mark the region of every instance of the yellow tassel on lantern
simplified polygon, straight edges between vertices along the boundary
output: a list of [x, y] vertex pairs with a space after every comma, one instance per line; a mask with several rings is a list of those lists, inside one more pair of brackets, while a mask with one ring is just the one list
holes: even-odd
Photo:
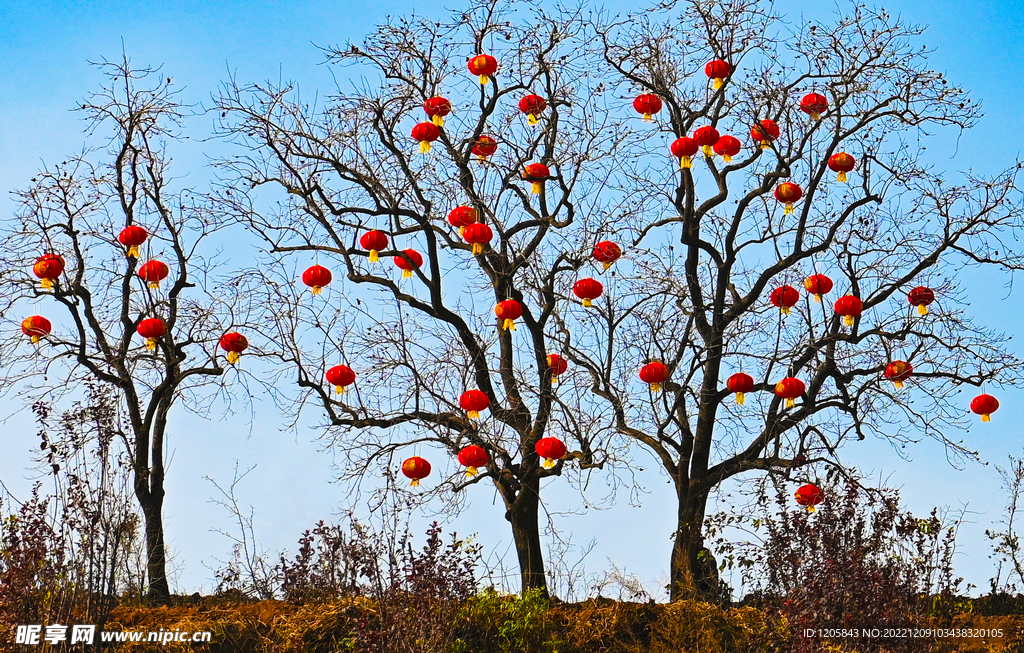
[[739, 405], [744, 405], [745, 403], [745, 393], [741, 392], [737, 392], [736, 395], [736, 403]]
[[442, 127], [444, 123], [443, 118], [442, 116], [438, 115], [433, 115], [432, 120], [433, 124], [439, 127]]
[[240, 357], [240, 352], [232, 351], [228, 353], [227, 359], [230, 364], [234, 365], [239, 361]]
[[813, 120], [819, 120], [820, 118], [820, 114], [816, 112], [812, 112], [810, 115]]
[[483, 250], [482, 245], [479, 243], [474, 243], [472, 249], [472, 254], [474, 255], [478, 255], [482, 254]]
[[140, 253], [138, 247], [134, 245], [129, 248], [127, 252], [127, 256], [135, 258], [138, 258]]
[[480, 414], [478, 411], [472, 410], [467, 412], [467, 417], [470, 419], [478, 419], [480, 418]]
[[322, 288], [321, 286], [313, 286], [310, 294], [317, 295], [321, 294]]
[[592, 300], [588, 298], [584, 298], [582, 302], [583, 307], [588, 307], [592, 306]]
[[370, 262], [378, 262], [379, 260], [379, 255], [378, 250], [372, 250], [372, 248], [369, 252], [369, 256], [368, 257]]
[[990, 422], [990, 414], [983, 414], [982, 417], [981, 421], [984, 422]]
[[724, 82], [722, 78], [714, 78], [714, 89], [718, 90], [722, 87]]
[[404, 269], [406, 270], [403, 270], [402, 278], [408, 278], [413, 276], [413, 270], [409, 269]]
[[558, 377], [556, 376], [552, 376], [552, 385], [557, 385], [558, 383]]
[[506, 318], [504, 321], [503, 326], [503, 330], [514, 330], [516, 329], [515, 325], [514, 320]]
[[905, 386], [904, 382], [902, 381], [894, 381], [894, 385], [897, 390], [902, 390]]
[[705, 158], [713, 158], [714, 154], [712, 146], [705, 145], [702, 147]]
[[605, 262], [604, 264], [603, 262], [603, 268], [604, 270], [608, 270], [612, 265], [613, 264], [609, 262]]
[[42, 279], [41, 280], [41, 284], [42, 288], [47, 290], [52, 289], [53, 285], [52, 280], [48, 278], [44, 278]]
[[650, 388], [652, 392], [660, 392], [661, 390], [661, 384], [659, 383], [650, 383]]
[[820, 294], [815, 294], [814, 297], [814, 301], [817, 303], [822, 303], [822, 295]]
[[145, 345], [146, 349], [152, 351], [156, 349], [157, 343], [157, 338], [147, 338]]
[[816, 512], [814, 505], [809, 505], [807, 509], [808, 513], [812, 513]]
[[692, 168], [692, 162], [691, 157], [687, 156], [680, 157], [680, 165], [682, 169], [687, 169]]
[[410, 483], [410, 487], [416, 487], [420, 486], [420, 484], [419, 479], [412, 479]]
[[431, 146], [429, 141], [421, 141], [420, 146], [420, 153], [425, 154], [430, 152]]
[[34, 344], [38, 344], [40, 340], [40, 336], [36, 335], [32, 335], [34, 336], [31, 336], [31, 342]]
[[532, 185], [532, 193], [535, 194], [540, 194], [542, 190], [543, 186], [541, 182], [533, 182]]
[[466, 476], [469, 477], [475, 477], [478, 473], [478, 471], [476, 467], [470, 466], [467, 469]]
[[787, 398], [785, 407], [788, 408], [793, 408], [795, 405], [795, 399], [791, 398]]
[[783, 316], [788, 316], [790, 313], [790, 307], [785, 306], [781, 306], [780, 309]]
[[728, 155], [722, 155], [723, 161], [727, 163], [731, 163], [732, 159], [732, 157]]
[[158, 289], [160, 285], [159, 281], [154, 281], [149, 283], [149, 288], [152, 289]]
[[794, 204], [791, 202], [787, 202], [785, 206], [784, 215], [794, 214]]
[[335, 385], [335, 390], [336, 394], [344, 394], [345, 390], [344, 386], [337, 385], [336, 387]]
[[847, 182], [847, 176], [846, 172], [839, 172], [837, 178], [839, 182]]
[[927, 314], [928, 313], [928, 309], [926, 305], [920, 304], [922, 305], [918, 305], [918, 312], [919, 316], [923, 316]]
[[555, 464], [555, 460], [550, 458], [546, 458], [543, 464], [543, 468], [548, 469], [552, 468]]
[[481, 85], [486, 85], [488, 82], [488, 76], [484, 75], [480, 75], [479, 78]]
[[766, 150], [770, 148], [770, 141], [765, 140], [760, 142], [760, 146], [762, 150]]
[[653, 122], [652, 114], [650, 113], [644, 113], [642, 121], [645, 122]]
[[530, 125], [534, 125], [538, 124], [539, 121], [536, 115], [532, 113], [531, 113], [529, 114], [528, 115], [528, 122]]
[[844, 316], [844, 322], [846, 326], [853, 326], [855, 321], [855, 317], [852, 315], [848, 315]]

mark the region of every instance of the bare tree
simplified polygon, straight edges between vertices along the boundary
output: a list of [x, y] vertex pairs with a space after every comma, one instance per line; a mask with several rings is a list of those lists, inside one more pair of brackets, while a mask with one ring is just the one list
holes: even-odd
[[[638, 163], [617, 187], [637, 198], [632, 247], [639, 261], [630, 292], [661, 291], [655, 299], [639, 304], [626, 328], [597, 334], [617, 359], [659, 358], [670, 368], [672, 384], [650, 404], [632, 405], [629, 385], [607, 373], [607, 355], [573, 344], [566, 329], [563, 345], [571, 360], [591, 371], [596, 393], [614, 406], [616, 429], [652, 451], [675, 485], [679, 515], [671, 561], [672, 598], [712, 584], [697, 571], [703, 543], [702, 526], [708, 493], [730, 477], [752, 471], [806, 479], [816, 463], [842, 468], [839, 445], [870, 435], [890, 440], [897, 451], [926, 436], [944, 444], [953, 461], [977, 456], [956, 434], [967, 424], [967, 405], [958, 395], [961, 385], [1020, 384], [1021, 361], [1007, 353], [1007, 337], [976, 324], [963, 308], [963, 287], [954, 274], [965, 266], [987, 266], [1011, 272], [1022, 268], [1024, 259], [1011, 237], [1024, 223], [1018, 180], [1019, 163], [990, 179], [963, 172], [956, 183], [926, 164], [923, 153], [932, 131], [946, 136], [971, 127], [981, 113], [965, 92], [928, 67], [918, 27], [858, 4], [839, 11], [833, 24], [805, 23], [792, 32], [760, 2], [667, 1], [653, 9], [599, 25], [606, 61], [620, 76], [622, 87], [657, 95], [666, 105], [660, 138], [650, 137], [644, 150], [619, 154]], [[692, 169], [670, 168], [655, 158], [671, 142], [707, 125], [748, 143], [733, 160], [707, 156]], [[799, 288], [813, 274], [828, 274], [835, 288], [820, 305], [804, 294], [788, 316], [769, 301], [771, 292], [789, 283]], [[741, 371], [753, 376], [754, 405], [734, 406], [726, 376]], [[798, 404], [787, 406], [773, 390], [783, 377], [798, 377], [805, 385]], [[918, 316], [907, 295], [916, 286], [930, 286], [937, 300], [927, 317]], [[804, 196], [790, 216], [773, 194], [783, 181], [799, 184]], [[702, 69], [716, 58], [731, 63], [731, 73], [715, 90]], [[857, 165], [850, 184], [838, 183], [833, 155], [850, 153]], [[900, 370], [886, 370], [896, 360], [911, 364], [910, 390], [897, 391]], [[747, 134], [764, 119], [774, 121], [780, 134], [755, 139]], [[832, 302], [843, 295], [852, 295], [849, 321]], [[823, 96], [828, 108], [800, 105], [811, 92]]]
[[[611, 467], [626, 442], [649, 448], [673, 482], [679, 506], [671, 560], [672, 598], [713, 586], [700, 564], [707, 495], [726, 479], [749, 472], [804, 476], [816, 463], [842, 467], [839, 445], [874, 434], [901, 446], [926, 436], [944, 442], [953, 457], [976, 455], [951, 433], [966, 422], [958, 386], [1020, 382], [1020, 362], [1005, 351], [1006, 338], [974, 323], [960, 307], [961, 288], [953, 273], [964, 264], [1018, 270], [1024, 259], [1003, 241], [1023, 224], [1016, 166], [989, 180], [966, 172], [955, 186], [923, 161], [928, 129], [969, 129], [980, 113], [964, 92], [928, 68], [918, 28], [854, 4], [831, 25], [806, 24], [794, 32], [757, 1], [670, 0], [619, 20], [573, 8], [550, 14], [530, 3], [478, 2], [444, 22], [416, 18], [383, 24], [364, 44], [327, 49], [328, 61], [374, 76], [318, 105], [305, 101], [291, 85], [228, 83], [217, 100], [224, 134], [245, 149], [223, 165], [225, 187], [219, 206], [265, 240], [269, 259], [247, 276], [267, 311], [264, 338], [275, 343], [283, 380], [297, 377], [302, 405], [322, 407], [353, 478], [362, 478], [377, 463], [419, 446], [436, 445], [454, 455], [466, 444], [479, 444], [492, 455], [486, 473], [469, 481], [449, 478], [437, 491], [457, 493], [485, 479], [501, 494], [516, 544], [524, 588], [545, 587], [538, 528], [541, 480], [553, 476], [584, 478], [592, 467]], [[739, 137], [730, 161], [708, 156], [683, 169], [667, 146], [703, 125]], [[837, 287], [820, 306], [804, 296], [787, 318], [767, 300], [773, 289], [827, 272]], [[297, 282], [297, 253], [341, 272], [328, 301], [307, 296]], [[427, 156], [409, 135], [434, 96], [445, 96], [454, 107]], [[479, 255], [444, 219], [456, 206], [469, 206], [495, 234]], [[394, 281], [396, 268], [374, 266], [359, 238], [372, 228], [390, 236], [385, 254], [415, 268], [413, 280]], [[359, 373], [353, 391], [336, 399], [324, 379], [325, 369], [343, 361]], [[534, 447], [547, 434], [566, 438], [575, 451], [547, 470]], [[477, 423], [458, 407], [459, 394], [476, 387], [490, 400], [490, 417]], [[750, 404], [733, 408], [725, 375], [743, 369], [754, 378]], [[591, 252], [604, 239], [619, 243], [627, 255], [604, 273]], [[482, 87], [464, 63], [482, 52], [496, 57], [499, 68]], [[906, 292], [928, 284], [938, 299], [926, 319], [915, 315]], [[573, 295], [575, 281], [601, 277], [605, 292], [587, 309]], [[661, 394], [637, 380], [637, 370], [657, 359], [668, 369]], [[913, 365], [909, 391], [896, 392], [883, 373], [896, 359]], [[788, 407], [772, 391], [783, 376], [804, 381], [801, 403]], [[507, 298], [522, 305], [522, 325], [512, 332], [491, 311]], [[851, 184], [837, 183], [828, 160], [843, 151], [856, 160]], [[785, 181], [801, 185], [803, 197], [791, 215], [772, 194]], [[527, 165], [538, 161], [551, 170], [536, 198], [522, 180]], [[853, 295], [862, 305], [848, 326], [831, 306], [838, 295]], [[547, 101], [535, 127], [517, 104], [529, 93]], [[722, 86], [715, 90], [703, 70], [715, 58], [731, 64]], [[495, 154], [477, 163], [471, 153], [484, 134], [498, 141]], [[554, 387], [547, 355], [559, 352], [571, 364]], [[630, 105], [640, 93], [658, 96], [640, 111], [656, 114], [655, 123], [643, 122]], [[828, 107], [799, 108], [803, 95], [821, 93]], [[749, 134], [764, 119], [774, 121], [780, 133]], [[409, 247], [423, 254], [421, 267], [401, 251]]]
[[[9, 322], [2, 345], [5, 390], [54, 402], [74, 393], [88, 379], [111, 388], [128, 425], [116, 431], [131, 456], [134, 491], [144, 519], [149, 599], [160, 602], [169, 598], [162, 515], [168, 418], [176, 403], [203, 413], [221, 388], [225, 370], [217, 356], [218, 338], [233, 326], [244, 325], [245, 307], [232, 287], [214, 287], [218, 262], [208, 237], [217, 230], [197, 195], [171, 176], [168, 149], [174, 145], [187, 110], [177, 102], [171, 81], [157, 69], [133, 68], [127, 59], [97, 65], [106, 78], [101, 88], [78, 107], [87, 119], [88, 142], [80, 153], [35, 175], [29, 188], [15, 193], [20, 208], [4, 227], [1, 315]], [[127, 249], [120, 235], [128, 227], [143, 227], [148, 235], [139, 252]], [[149, 342], [136, 331], [144, 318], [161, 320], [166, 334], [148, 330]], [[48, 320], [22, 324], [35, 311]], [[167, 264], [141, 268], [147, 258]], [[35, 267], [39, 258], [48, 258], [51, 262]], [[45, 284], [31, 274], [34, 268]]]

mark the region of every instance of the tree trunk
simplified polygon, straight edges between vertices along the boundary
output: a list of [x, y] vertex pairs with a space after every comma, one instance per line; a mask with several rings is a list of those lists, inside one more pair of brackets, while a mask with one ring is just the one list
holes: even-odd
[[157, 491], [138, 497], [143, 512], [145, 527], [148, 584], [147, 599], [154, 604], [161, 605], [169, 602], [170, 595], [169, 586], [166, 574], [166, 561], [162, 515], [162, 502], [164, 494], [161, 487]]
[[[512, 507], [506, 514], [506, 518], [510, 521], [521, 574], [521, 586], [524, 593], [531, 589], [539, 589], [546, 598], [548, 594], [539, 529], [539, 502], [537, 488], [528, 487], [532, 484], [527, 481]], [[533, 484], [540, 485], [535, 480]]]
[[670, 566], [670, 601], [696, 598], [708, 600], [715, 600], [720, 596], [717, 572], [708, 550], [703, 547], [703, 537], [702, 530], [707, 496], [693, 497], [684, 491], [680, 493], [677, 515], [677, 530], [675, 534]]

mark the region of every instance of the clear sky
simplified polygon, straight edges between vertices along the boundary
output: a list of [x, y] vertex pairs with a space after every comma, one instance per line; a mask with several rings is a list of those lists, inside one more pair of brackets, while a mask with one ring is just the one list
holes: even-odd
[[[442, 11], [443, 3], [302, 1], [136, 2], [101, 0], [80, 3], [0, 0], [0, 209], [0, 216], [12, 213], [8, 190], [24, 186], [43, 162], [57, 163], [82, 144], [81, 123], [69, 110], [100, 81], [89, 61], [120, 58], [122, 47], [137, 65], [158, 65], [182, 87], [185, 102], [205, 103], [229, 73], [242, 81], [281, 78], [298, 80], [306, 93], [329, 90], [335, 84], [316, 46], [360, 40], [384, 15]], [[257, 532], [266, 548], [292, 550], [301, 531], [348, 503], [343, 489], [332, 483], [331, 455], [319, 451], [314, 431], [283, 432], [270, 403], [257, 401], [258, 426], [251, 426], [245, 414], [207, 423], [179, 412], [174, 415], [165, 514], [168, 541], [176, 559], [179, 591], [210, 590], [215, 558], [227, 557], [230, 542], [209, 531], [227, 516], [209, 501], [215, 492], [204, 476], [229, 483], [236, 459], [241, 468], [258, 465], [238, 489], [242, 503], [255, 505]], [[959, 140], [930, 147], [935, 164], [951, 171], [973, 168], [983, 174], [1009, 165], [1020, 153], [1020, 136], [1024, 131], [1024, 78], [1016, 45], [1024, 36], [1024, 5], [1007, 1], [966, 3], [961, 0], [903, 1], [880, 4], [914, 22], [930, 25], [923, 42], [936, 50], [931, 62], [984, 104], [983, 123]], [[993, 571], [983, 531], [997, 518], [1004, 502], [995, 471], [975, 464], [959, 471], [950, 467], [941, 448], [926, 443], [907, 453], [912, 460], [903, 462], [885, 442], [868, 440], [846, 450], [847, 459], [900, 488], [911, 510], [925, 514], [933, 505], [969, 508], [971, 522], [961, 532], [957, 571], [983, 588]], [[591, 573], [610, 567], [609, 560], [654, 588], [664, 582], [675, 506], [667, 482], [647, 465], [639, 478], [648, 491], [637, 508], [623, 495], [613, 510], [558, 518], [557, 525], [577, 544], [597, 543], [584, 564]], [[1002, 406], [990, 424], [975, 423], [963, 437], [987, 459], [1002, 465], [1008, 453], [1021, 453], [1021, 392], [1008, 389], [999, 393]], [[21, 499], [30, 487], [29, 450], [36, 446], [36, 426], [21, 412], [0, 425], [0, 479]], [[971, 307], [979, 321], [1009, 332], [1021, 333], [1020, 288], [1012, 292], [1003, 285], [1009, 279], [970, 274]], [[470, 509], [446, 525], [462, 534], [476, 533], [488, 552], [504, 553], [510, 545], [507, 524], [492, 506], [493, 492], [484, 489], [472, 496]], [[573, 509], [581, 504], [579, 495], [553, 486], [544, 492], [552, 511]], [[834, 4], [794, 2], [774, 2], [776, 9], [798, 22], [802, 11], [827, 12]], [[205, 177], [202, 145], [178, 153], [180, 168], [195, 170], [197, 182]], [[209, 134], [211, 118], [197, 117], [186, 126], [196, 139]], [[20, 411], [13, 399], [0, 400], [0, 418]], [[636, 3], [614, 2], [604, 5], [619, 12]], [[972, 392], [964, 390], [965, 409]]]

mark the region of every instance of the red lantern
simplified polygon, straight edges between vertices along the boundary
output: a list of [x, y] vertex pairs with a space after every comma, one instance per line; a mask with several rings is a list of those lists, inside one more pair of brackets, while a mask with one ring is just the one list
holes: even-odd
[[754, 141], [759, 143], [762, 150], [769, 148], [772, 141], [776, 140], [780, 135], [780, 130], [778, 126], [774, 121], [765, 119], [760, 121], [751, 128], [751, 136]]
[[425, 100], [423, 107], [426, 114], [430, 117], [433, 124], [439, 127], [443, 126], [444, 122], [443, 117], [448, 115], [452, 109], [451, 103], [445, 97], [435, 96]]
[[513, 299], [509, 299], [498, 303], [495, 308], [495, 314], [501, 322], [503, 330], [515, 330], [515, 324], [514, 320], [520, 318], [524, 312], [519, 302]]
[[469, 59], [468, 68], [471, 73], [479, 76], [480, 85], [487, 85], [489, 76], [493, 76], [497, 69], [497, 61], [493, 56], [482, 54]]
[[563, 357], [558, 354], [549, 354], [547, 357], [548, 366], [552, 376], [552, 383], [553, 385], [557, 384], [558, 377], [566, 372], [568, 367], [568, 363]]
[[799, 505], [807, 507], [808, 512], [815, 512], [815, 506], [823, 502], [824, 498], [823, 492], [816, 486], [812, 484], [807, 484], [797, 489], [794, 497]]
[[137, 326], [137, 333], [146, 339], [145, 346], [147, 350], [155, 350], [157, 344], [157, 340], [166, 334], [166, 326], [162, 320], [154, 317], [145, 319], [139, 322]]
[[805, 281], [804, 285], [806, 290], [814, 295], [814, 301], [818, 303], [822, 303], [822, 296], [830, 292], [833, 287], [833, 282], [828, 276], [821, 274], [815, 274], [808, 277]]
[[23, 334], [30, 337], [33, 344], [38, 343], [41, 338], [50, 334], [52, 327], [50, 322], [44, 317], [37, 315], [24, 319], [22, 323], [22, 328]]
[[863, 308], [862, 300], [852, 295], [841, 296], [835, 303], [834, 306], [836, 313], [844, 318], [844, 322], [846, 326], [853, 326], [856, 318], [861, 315]]
[[139, 267], [138, 276], [148, 283], [149, 288], [154, 289], [159, 288], [160, 282], [169, 275], [169, 269], [166, 264], [158, 260], [151, 260]]
[[720, 138], [719, 132], [712, 126], [704, 126], [695, 130], [693, 134], [693, 139], [699, 147], [701, 146], [705, 157], [710, 159], [713, 155], [713, 148], [717, 143]]
[[336, 394], [343, 394], [346, 387], [354, 383], [356, 375], [352, 369], [345, 365], [337, 365], [328, 369], [325, 374], [325, 378], [327, 382], [335, 387]]
[[478, 468], [489, 464], [489, 456], [485, 449], [477, 445], [468, 445], [459, 451], [458, 458], [460, 464], [467, 467], [466, 477], [472, 477], [478, 474]]
[[904, 381], [911, 377], [913, 370], [912, 366], [907, 362], [900, 360], [895, 360], [887, 365], [884, 374], [886, 379], [893, 381], [896, 389], [904, 389]]
[[821, 114], [823, 114], [827, 111], [828, 105], [827, 100], [824, 96], [817, 93], [810, 93], [801, 100], [800, 107], [801, 111], [810, 115], [812, 119], [816, 120], [820, 119]]
[[828, 165], [830, 169], [838, 173], [838, 182], [847, 182], [847, 173], [853, 170], [856, 164], [855, 158], [851, 155], [845, 152], [840, 152], [833, 155], [829, 158]]
[[721, 136], [713, 148], [714, 152], [722, 157], [724, 162], [730, 163], [733, 156], [736, 156], [741, 150], [741, 142], [736, 138], [729, 135]]
[[550, 175], [550, 170], [545, 164], [535, 163], [526, 166], [523, 177], [527, 181], [532, 182], [532, 194], [540, 194], [543, 188], [543, 183]]
[[546, 107], [546, 102], [544, 98], [540, 96], [531, 94], [526, 96], [519, 101], [519, 108], [522, 113], [527, 114], [529, 125], [535, 125], [538, 123], [538, 116]]
[[795, 407], [795, 400], [803, 395], [805, 391], [805, 384], [799, 379], [792, 377], [787, 377], [777, 383], [775, 387], [775, 395], [786, 400], [785, 407], [790, 408]]
[[402, 251], [411, 261], [411, 263], [401, 256], [396, 256], [392, 258], [397, 267], [403, 270], [402, 278], [406, 278], [414, 276], [414, 270], [420, 268], [423, 263], [423, 258], [415, 249], [406, 249]]
[[543, 468], [550, 469], [555, 465], [555, 461], [561, 459], [566, 455], [567, 449], [564, 443], [556, 437], [546, 437], [539, 440], [535, 446], [535, 450], [540, 457], [544, 459]]
[[615, 243], [611, 241], [600, 241], [595, 247], [593, 251], [593, 256], [595, 260], [603, 264], [605, 271], [617, 260], [621, 257], [622, 251], [620, 247]]
[[481, 135], [472, 149], [472, 153], [478, 156], [478, 160], [481, 162], [485, 161], [487, 157], [491, 156], [496, 152], [497, 142], [492, 138], [486, 135]]
[[322, 288], [330, 283], [332, 279], [332, 275], [329, 269], [319, 265], [314, 265], [306, 270], [301, 277], [304, 284], [312, 288], [312, 294], [315, 295], [321, 294]]
[[229, 332], [222, 336], [219, 343], [220, 347], [228, 353], [227, 359], [230, 364], [234, 365], [239, 361], [241, 353], [248, 347], [248, 341], [244, 336], [236, 332]]
[[794, 203], [802, 197], [802, 190], [800, 186], [795, 183], [789, 182], [785, 182], [777, 187], [774, 194], [778, 201], [785, 203], [785, 207], [784, 214], [786, 215], [794, 213]]
[[387, 248], [389, 243], [387, 235], [378, 230], [371, 230], [363, 235], [360, 239], [360, 245], [369, 252], [368, 258], [370, 262], [375, 262], [379, 261], [379, 251]]
[[583, 300], [581, 304], [585, 307], [591, 307], [594, 299], [600, 297], [603, 291], [603, 287], [601, 283], [591, 278], [585, 278], [575, 282], [573, 290], [574, 294]]
[[643, 114], [643, 122], [652, 122], [652, 116], [660, 111], [662, 107], [662, 101], [657, 95], [651, 94], [642, 94], [635, 99], [633, 103], [634, 108], [638, 113]]
[[669, 373], [668, 367], [658, 361], [654, 361], [644, 366], [639, 372], [639, 376], [641, 380], [649, 385], [652, 392], [659, 392], [661, 389], [661, 384], [667, 380]]
[[694, 139], [687, 137], [681, 137], [672, 142], [670, 146], [670, 150], [673, 155], [680, 159], [680, 165], [682, 169], [692, 168], [692, 158], [699, 150], [699, 146]]
[[143, 227], [134, 225], [125, 228], [120, 233], [118, 237], [119, 242], [126, 247], [128, 247], [127, 256], [135, 258], [139, 257], [139, 245], [143, 244], [148, 237], [148, 233]]
[[981, 415], [981, 422], [989, 422], [991, 413], [994, 413], [999, 407], [999, 402], [994, 396], [987, 394], [981, 394], [973, 399], [970, 406], [972, 412]]
[[754, 387], [754, 382], [753, 377], [741, 372], [731, 375], [727, 381], [727, 387], [730, 392], [736, 393], [736, 403], [742, 406], [745, 402], [745, 394], [753, 391]]
[[934, 292], [929, 288], [922, 285], [911, 290], [908, 294], [908, 301], [913, 305], [917, 306], [919, 315], [923, 316], [927, 314], [928, 310], [927, 306], [931, 304], [935, 299]]
[[53, 281], [59, 278], [63, 272], [65, 265], [64, 259], [58, 254], [44, 254], [37, 259], [33, 266], [33, 272], [36, 277], [40, 279], [42, 288], [48, 290], [53, 287]]
[[440, 129], [432, 122], [422, 122], [414, 126], [411, 133], [412, 138], [420, 142], [420, 153], [423, 154], [430, 152], [431, 147], [430, 143], [438, 139], [440, 135]]
[[464, 236], [465, 228], [469, 225], [478, 222], [478, 213], [476, 209], [468, 206], [458, 206], [449, 213], [448, 221], [451, 226], [459, 228], [460, 232], [460, 236]]
[[411, 479], [410, 487], [416, 487], [420, 485], [420, 480], [430, 475], [431, 467], [428, 461], [418, 456], [413, 456], [403, 462], [402, 471], [405, 476]]
[[705, 72], [708, 77], [714, 80], [714, 89], [720, 89], [723, 85], [724, 79], [730, 75], [731, 71], [731, 67], [729, 63], [723, 60], [714, 60], [705, 65]]
[[472, 253], [477, 256], [483, 252], [483, 246], [489, 243], [493, 236], [492, 230], [486, 225], [480, 222], [476, 222], [465, 227], [463, 234], [465, 240], [472, 245]]
[[489, 407], [489, 398], [485, 393], [476, 389], [465, 391], [461, 396], [459, 403], [462, 408], [467, 411], [467, 417], [470, 419], [480, 419], [480, 412]]
[[788, 316], [790, 312], [791, 307], [795, 305], [799, 299], [799, 293], [793, 286], [785, 285], [775, 289], [770, 294], [770, 300], [772, 304], [780, 308], [782, 314]]

